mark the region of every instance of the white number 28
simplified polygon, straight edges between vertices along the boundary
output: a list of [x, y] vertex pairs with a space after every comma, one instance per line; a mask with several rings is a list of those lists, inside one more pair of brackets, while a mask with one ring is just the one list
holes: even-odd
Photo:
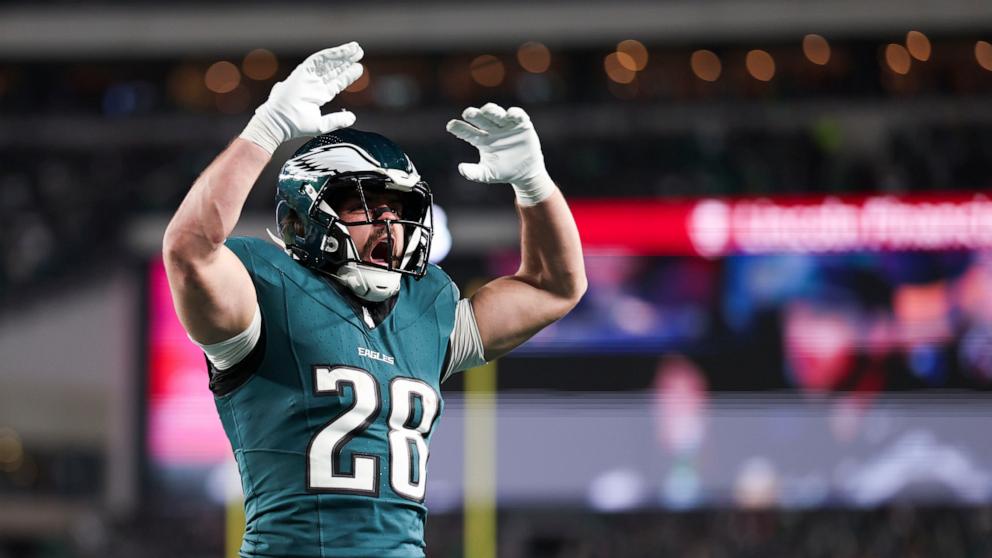
[[[379, 496], [379, 455], [352, 452], [350, 467], [342, 467], [342, 451], [351, 440], [369, 428], [380, 414], [382, 403], [378, 383], [370, 373], [362, 369], [345, 366], [314, 367], [315, 387], [318, 395], [341, 395], [345, 386], [351, 386], [353, 404], [327, 424], [311, 439], [308, 449], [307, 487], [311, 490]], [[435, 390], [424, 382], [409, 378], [394, 378], [390, 384], [391, 409], [388, 416], [389, 474], [391, 487], [398, 494], [408, 499], [420, 502], [424, 499], [426, 487], [425, 479], [428, 450], [425, 438], [430, 431], [439, 411], [439, 397]], [[415, 399], [420, 399], [422, 411], [418, 421], [415, 412]]]

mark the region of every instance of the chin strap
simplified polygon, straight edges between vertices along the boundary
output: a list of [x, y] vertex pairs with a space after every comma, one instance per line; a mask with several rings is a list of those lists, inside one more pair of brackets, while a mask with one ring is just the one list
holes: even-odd
[[[350, 263], [343, 266], [338, 270], [345, 270], [340, 274], [324, 272], [350, 290], [358, 297], [371, 302], [381, 302], [395, 295], [399, 290], [401, 277], [399, 273], [383, 270], [364, 267], [359, 264]], [[297, 259], [280, 238], [267, 227], [266, 231], [273, 242], [282, 248], [289, 255]], [[378, 278], [380, 282], [388, 283], [375, 289], [370, 282], [370, 278]]]
[[[393, 296], [399, 291], [401, 274], [394, 272], [364, 267], [359, 264], [349, 263], [339, 269], [339, 274], [327, 274], [351, 290], [358, 297], [371, 302], [381, 302]], [[381, 285], [374, 285], [374, 283], [386, 283]]]
[[346, 287], [353, 291], [356, 295], [361, 296], [359, 293], [368, 290], [364, 286], [359, 278], [352, 274], [349, 274], [344, 276], [331, 273], [327, 273], [327, 275], [333, 278]]

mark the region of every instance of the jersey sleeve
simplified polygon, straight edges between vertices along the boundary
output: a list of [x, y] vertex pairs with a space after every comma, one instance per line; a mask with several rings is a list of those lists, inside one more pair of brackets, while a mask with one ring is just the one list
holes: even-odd
[[246, 329], [230, 338], [213, 344], [203, 344], [190, 337], [193, 342], [202, 349], [209, 361], [213, 364], [213, 368], [220, 372], [228, 369], [242, 361], [256, 346], [259, 340], [261, 331], [261, 312], [257, 303], [252, 321]]
[[481, 338], [471, 303], [469, 299], [462, 298], [459, 290], [456, 284], [448, 278], [449, 283], [447, 291], [443, 296], [443, 306], [450, 317], [451, 328], [447, 340], [446, 350], [441, 372], [441, 383], [455, 373], [486, 364]]
[[256, 373], [265, 357], [266, 343], [266, 333], [264, 324], [262, 324], [257, 341], [249, 353], [242, 359], [228, 368], [221, 370], [217, 368], [208, 356], [206, 360], [210, 377], [209, 388], [214, 395], [220, 397], [232, 392], [243, 384]]
[[469, 299], [460, 299], [456, 305], [454, 326], [449, 339], [447, 362], [442, 377], [442, 382], [455, 373], [485, 364], [484, 349], [471, 303]]

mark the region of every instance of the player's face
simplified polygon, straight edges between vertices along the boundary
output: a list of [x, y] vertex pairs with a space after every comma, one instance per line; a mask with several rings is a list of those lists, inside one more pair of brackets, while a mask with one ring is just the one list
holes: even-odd
[[[381, 265], [387, 265], [388, 249], [386, 229], [385, 223], [349, 226], [349, 232], [359, 253], [359, 257], [364, 261]], [[366, 193], [365, 198], [373, 220], [397, 220], [402, 218], [403, 206], [395, 193]], [[340, 204], [337, 211], [343, 222], [348, 223], [367, 221], [367, 216], [361, 200], [357, 195], [346, 197]], [[402, 225], [393, 222], [391, 229], [393, 244], [393, 265], [398, 267], [402, 255], [404, 238]]]

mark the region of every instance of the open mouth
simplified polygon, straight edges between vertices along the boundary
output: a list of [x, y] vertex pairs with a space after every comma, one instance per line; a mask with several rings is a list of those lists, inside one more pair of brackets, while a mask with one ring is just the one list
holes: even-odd
[[369, 262], [384, 265], [388, 265], [388, 260], [390, 256], [389, 244], [384, 238], [375, 244], [369, 254]]

